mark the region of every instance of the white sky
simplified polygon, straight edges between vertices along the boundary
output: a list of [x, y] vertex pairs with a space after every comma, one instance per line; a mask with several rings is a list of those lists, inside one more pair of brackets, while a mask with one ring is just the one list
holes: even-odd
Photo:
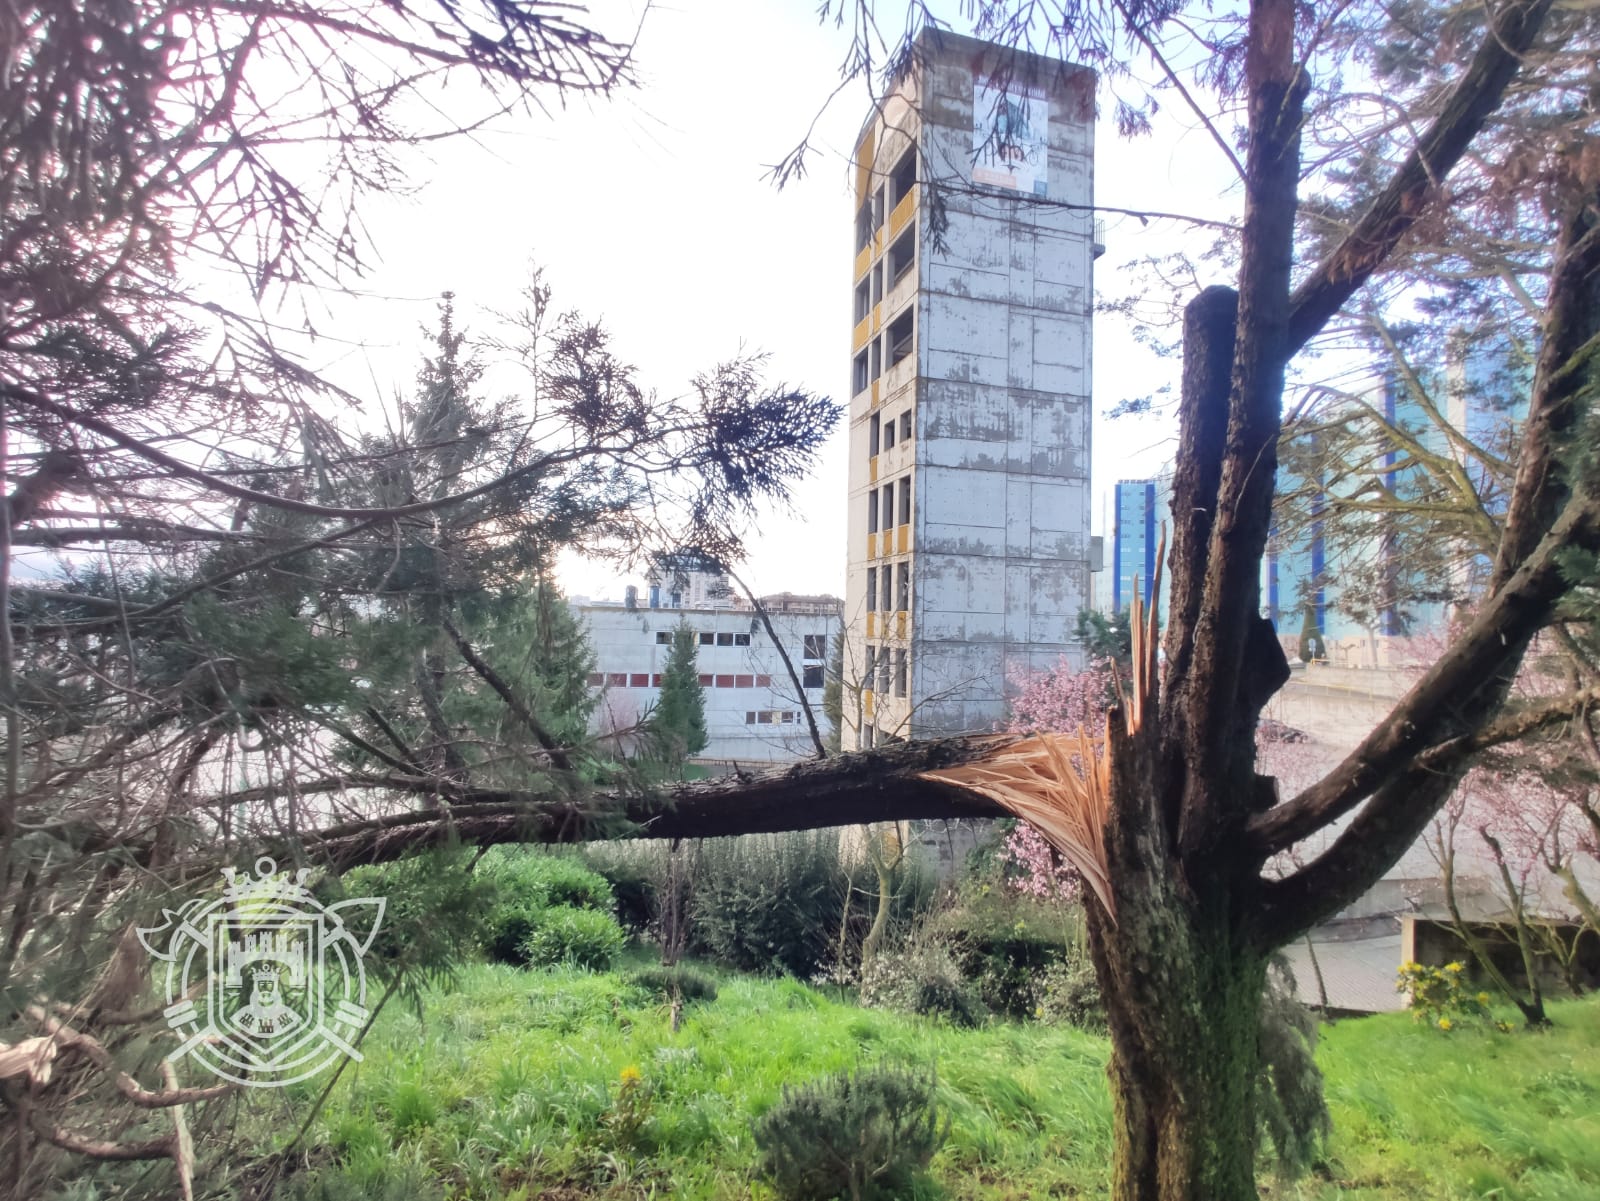
[[[417, 167], [412, 197], [369, 203], [364, 211], [380, 259], [358, 303], [337, 306], [314, 362], [360, 395], [384, 401], [410, 388], [440, 292], [456, 291], [458, 319], [470, 331], [490, 328], [490, 311], [513, 307], [530, 261], [542, 264], [558, 305], [604, 320], [619, 356], [638, 367], [641, 382], [667, 395], [682, 392], [693, 374], [746, 350], [770, 354], [768, 376], [845, 400], [848, 386], [854, 215], [847, 160], [870, 100], [859, 85], [839, 96], [817, 125], [808, 176], [780, 192], [762, 175], [800, 139], [837, 82], [848, 33], [816, 22], [814, 0], [686, 0], [651, 6], [635, 50], [642, 87], [607, 100], [579, 101], [547, 118], [509, 120], [473, 141], [437, 145]], [[1227, 219], [1238, 207], [1238, 190], [1218, 149], [1185, 111], [1168, 110], [1151, 138], [1124, 143], [1104, 120], [1096, 142], [1096, 204]], [[842, 427], [825, 450], [818, 473], [797, 487], [794, 513], [767, 512], [750, 535], [746, 579], [756, 591], [843, 592], [845, 566], [846, 438]], [[1104, 420], [1114, 403], [1177, 380], [1178, 365], [1136, 344], [1120, 318], [1098, 317], [1094, 333], [1093, 527], [1102, 531], [1102, 504], [1116, 478], [1150, 475], [1173, 454], [1176, 425], [1168, 418]], [[1119, 293], [1118, 275], [1134, 258], [1206, 245], [1208, 236], [1170, 221], [1139, 222], [1106, 214], [1108, 253], [1095, 264], [1097, 293]], [[571, 562], [562, 568], [569, 593], [619, 599], [623, 582], [609, 566]], [[636, 0], [594, 4], [600, 29], [628, 34]]]

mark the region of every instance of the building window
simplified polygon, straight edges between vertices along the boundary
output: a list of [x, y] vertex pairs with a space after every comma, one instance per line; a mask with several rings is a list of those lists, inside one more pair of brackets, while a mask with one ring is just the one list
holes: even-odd
[[710, 674], [698, 674], [698, 684], [703, 687], [711, 687], [714, 683], [714, 677]]
[[875, 740], [875, 733], [874, 726], [870, 724], [865, 724], [862, 729], [862, 736], [861, 745], [863, 749], [873, 749]]
[[865, 669], [863, 679], [865, 688], [869, 690], [874, 688], [875, 677], [876, 647], [872, 644], [867, 644], [865, 648]]
[[733, 635], [733, 645], [737, 647], [747, 647], [751, 645], [751, 635], [747, 633], [737, 633]]
[[769, 688], [772, 682], [770, 675], [764, 675], [758, 674], [755, 678], [755, 686], [759, 688]]
[[795, 722], [797, 715], [795, 711], [782, 711], [781, 721], [786, 724], [791, 724]]
[[869, 458], [878, 455], [880, 450], [880, 430], [881, 420], [879, 414], [873, 414], [869, 420], [868, 447]]
[[608, 673], [607, 678], [607, 685], [613, 687], [626, 687], [628, 683], [628, 677], [627, 673]]
[[714, 644], [715, 635], [710, 632], [701, 632], [698, 637], [699, 645], [706, 646], [710, 646]]
[[872, 302], [871, 297], [871, 280], [865, 278], [856, 286], [854, 319], [858, 323], [866, 318], [870, 314]]
[[907, 651], [902, 648], [897, 648], [894, 653], [894, 696], [904, 698], [907, 694], [908, 670], [908, 658]]
[[882, 371], [882, 352], [880, 340], [875, 338], [869, 346], [867, 352], [869, 356], [870, 367], [869, 372], [869, 383], [880, 378]]
[[864, 350], [855, 357], [853, 369], [853, 393], [859, 393], [865, 390], [870, 384], [868, 351]]
[[673, 633], [670, 631], [657, 631], [655, 638], [656, 645], [670, 645], [673, 640]]
[[911, 522], [911, 479], [909, 475], [900, 479], [898, 488], [899, 494], [899, 524], [906, 525]]
[[883, 265], [881, 261], [873, 266], [870, 276], [871, 290], [871, 303], [875, 306], [881, 301], [883, 292]]
[[887, 647], [881, 647], [877, 659], [877, 678], [876, 691], [881, 694], [888, 695], [891, 684], [891, 658]]
[[888, 328], [886, 339], [888, 347], [889, 366], [893, 367], [912, 353], [914, 342], [914, 306], [907, 308]]
[[882, 434], [882, 446], [885, 451], [890, 449], [895, 445], [896, 426], [894, 420], [892, 419], [883, 425]]
[[896, 608], [901, 611], [910, 611], [910, 561], [902, 561], [896, 566], [897, 587], [896, 592]]
[[912, 436], [912, 412], [909, 408], [900, 415], [899, 422], [900, 426], [899, 435], [901, 441], [909, 441]]
[[636, 688], [644, 688], [650, 686], [650, 678], [648, 673], [630, 673], [630, 679], [629, 686]]
[[588, 673], [587, 682], [590, 687], [600, 687], [604, 685], [605, 678], [602, 673], [594, 672], [596, 673]]
[[757, 716], [756, 711], [747, 711], [745, 717], [746, 725], [752, 725], [756, 724]]
[[809, 690], [824, 687], [824, 667], [819, 664], [803, 666], [803, 688]]
[[882, 489], [882, 526], [886, 531], [894, 525], [894, 484], [888, 483]]
[[807, 659], [820, 660], [826, 658], [827, 634], [805, 634], [803, 638], [803, 657]]
[[881, 609], [886, 613], [892, 611], [892, 569], [889, 564], [884, 564], [881, 574]]
[[735, 676], [735, 687], [746, 689], [755, 687], [755, 676], [746, 674], [741, 674]]
[[651, 686], [657, 688], [661, 687], [662, 683], [662, 673], [655, 673], [652, 677], [652, 682]]
[[914, 225], [897, 239], [886, 258], [891, 287], [898, 283], [910, 270], [915, 262], [916, 229]]
[[873, 220], [873, 202], [869, 199], [861, 208], [858, 213], [856, 229], [856, 248], [858, 252], [869, 244], [874, 229]]
[[907, 151], [896, 164], [891, 173], [889, 182], [890, 194], [889, 206], [891, 210], [907, 195], [911, 192], [916, 183], [917, 173], [917, 153], [913, 147]]
[[876, 489], [871, 489], [867, 494], [867, 506], [868, 534], [874, 534], [878, 532], [879, 526], [878, 494]]
[[730, 688], [734, 687], [734, 675], [730, 674], [717, 674], [715, 677], [714, 687], [721, 688]]
[[869, 566], [866, 577], [866, 592], [868, 612], [875, 612], [877, 608], [877, 580], [878, 568]]
[[716, 646], [730, 646], [734, 645], [734, 635], [730, 632], [725, 632], [716, 634]]

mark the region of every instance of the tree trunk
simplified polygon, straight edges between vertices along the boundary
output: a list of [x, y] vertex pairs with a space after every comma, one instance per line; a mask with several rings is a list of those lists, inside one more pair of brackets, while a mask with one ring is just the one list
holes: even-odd
[[1114, 1104], [1114, 1201], [1255, 1201], [1256, 1123], [1253, 1098], [1259, 1061], [1259, 1028], [1266, 959], [1250, 939], [1251, 925], [1236, 902], [1228, 864], [1219, 860], [1215, 873], [1187, 878], [1172, 845], [1176, 830], [1162, 816], [1154, 728], [1125, 732], [1118, 714], [1108, 727], [1114, 807], [1106, 828], [1106, 852], [1116, 914], [1089, 901], [1090, 944], [1107, 1009], [1113, 1056], [1109, 1074]]
[[1114, 1201], [1255, 1201], [1256, 1120], [1253, 1099], [1259, 1060], [1260, 1007], [1265, 981], [1265, 961], [1233, 939], [1226, 924], [1203, 921], [1169, 895], [1148, 897], [1142, 905], [1119, 905], [1117, 926], [1093, 920], [1091, 945], [1105, 995], [1113, 1052], [1108, 1072], [1114, 1104]]

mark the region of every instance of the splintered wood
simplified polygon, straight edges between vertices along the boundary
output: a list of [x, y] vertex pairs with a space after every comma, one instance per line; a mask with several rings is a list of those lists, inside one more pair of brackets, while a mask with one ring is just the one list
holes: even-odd
[[[1044, 732], [999, 750], [976, 763], [922, 774], [923, 778], [964, 788], [989, 798], [1036, 829], [1080, 875], [1114, 921], [1115, 911], [1103, 835], [1110, 810], [1111, 768], [1107, 733], [1094, 738], [1081, 726], [1070, 732]], [[1132, 654], [1131, 696], [1125, 694], [1118, 676], [1118, 700], [1131, 738], [1153, 713], [1159, 680], [1157, 650], [1159, 593], [1166, 540], [1163, 527], [1152, 582], [1152, 602], [1146, 610], [1135, 576], [1131, 614]]]

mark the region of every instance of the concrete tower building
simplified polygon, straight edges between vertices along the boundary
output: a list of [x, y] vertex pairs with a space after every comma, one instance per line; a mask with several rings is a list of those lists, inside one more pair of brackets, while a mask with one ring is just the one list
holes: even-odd
[[1097, 249], [1092, 211], [1093, 72], [954, 35], [925, 33], [907, 72], [866, 123], [857, 148], [854, 177], [857, 211], [854, 268], [844, 706], [844, 747], [988, 728], [1003, 717], [1008, 679], [1076, 655], [1076, 616], [1087, 601], [1089, 563], [1090, 363], [1091, 271]]

